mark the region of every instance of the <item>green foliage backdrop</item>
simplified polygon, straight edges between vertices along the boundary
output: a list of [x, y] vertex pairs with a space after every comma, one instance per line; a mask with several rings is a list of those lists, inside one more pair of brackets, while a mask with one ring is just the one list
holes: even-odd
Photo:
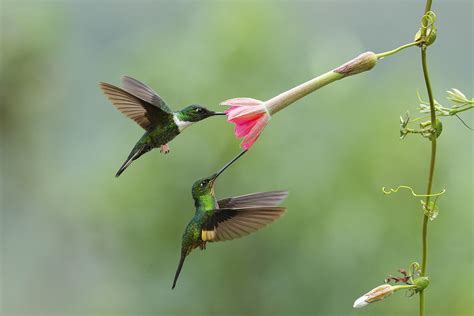
[[[171, 144], [171, 153], [163, 157], [157, 150], [141, 158], [117, 180], [114, 173], [142, 133], [140, 128], [117, 112], [96, 86], [100, 80], [117, 84], [124, 73], [150, 84], [174, 109], [195, 102], [217, 110], [219, 102], [232, 97], [249, 96], [264, 100], [330, 69], [367, 50], [386, 51], [412, 40], [423, 11], [424, 1], [179, 2], [123, 1], [1, 1], [0, 151], [1, 155], [1, 294], [0, 311], [6, 315], [404, 315], [417, 310], [418, 299], [397, 295], [359, 311], [352, 309], [353, 300], [383, 281], [386, 275], [420, 258], [421, 209], [418, 201], [405, 192], [384, 197], [380, 188], [407, 184], [422, 192], [426, 184], [429, 142], [415, 135], [400, 142], [397, 117], [408, 109], [416, 111], [416, 88], [424, 88], [418, 49], [409, 49], [381, 62], [373, 71], [333, 84], [309, 96], [274, 117], [250, 152], [218, 180], [216, 193], [220, 197], [274, 189], [289, 189], [286, 216], [258, 233], [236, 241], [209, 245], [205, 252], [195, 251], [189, 256], [176, 290], [170, 289], [178, 259], [182, 232], [194, 209], [190, 192], [192, 182], [215, 171], [238, 152], [238, 142], [233, 135], [233, 127], [220, 116], [191, 127]], [[430, 225], [430, 257], [428, 270], [434, 286], [427, 290], [427, 315], [467, 315], [473, 311], [473, 134], [454, 118], [444, 120], [444, 131], [440, 139], [435, 190], [449, 189], [440, 200], [440, 217]], [[473, 95], [472, 1], [439, 1], [433, 5], [438, 17], [438, 42], [430, 49], [432, 77], [436, 98], [441, 101], [449, 88], [456, 87], [469, 96]], [[473, 125], [473, 113], [462, 116]]]

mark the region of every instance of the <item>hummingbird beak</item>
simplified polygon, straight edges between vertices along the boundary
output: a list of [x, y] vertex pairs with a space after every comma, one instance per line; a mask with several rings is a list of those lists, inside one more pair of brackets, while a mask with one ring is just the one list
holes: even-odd
[[218, 173], [215, 173], [210, 180], [211, 185], [213, 188], [215, 181], [219, 175]]
[[213, 115], [226, 115], [226, 113], [224, 112], [213, 112]]
[[240, 153], [229, 162], [217, 172], [214, 174], [211, 181], [214, 182], [221, 173], [222, 173], [231, 165], [236, 161], [243, 155], [248, 151], [246, 150], [244, 150]]

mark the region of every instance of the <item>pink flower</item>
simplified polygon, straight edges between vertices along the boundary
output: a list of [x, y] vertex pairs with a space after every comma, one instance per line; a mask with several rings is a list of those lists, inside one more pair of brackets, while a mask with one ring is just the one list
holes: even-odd
[[244, 138], [240, 146], [244, 149], [247, 150], [254, 144], [267, 124], [271, 116], [265, 106], [264, 102], [250, 98], [234, 98], [222, 102], [221, 105], [230, 106], [225, 112], [227, 116], [227, 120], [235, 125], [235, 136], [238, 138]]

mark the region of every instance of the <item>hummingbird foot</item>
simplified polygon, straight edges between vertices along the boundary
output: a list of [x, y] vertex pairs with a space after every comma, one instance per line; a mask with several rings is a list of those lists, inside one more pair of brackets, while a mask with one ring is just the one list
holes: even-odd
[[167, 144], [163, 144], [165, 145], [161, 145], [160, 148], [160, 152], [166, 154], [168, 154], [170, 151], [169, 145]]

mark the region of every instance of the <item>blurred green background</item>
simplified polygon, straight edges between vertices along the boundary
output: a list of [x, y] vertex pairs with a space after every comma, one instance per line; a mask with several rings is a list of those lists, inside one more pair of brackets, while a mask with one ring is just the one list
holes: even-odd
[[[132, 75], [153, 87], [175, 110], [195, 102], [219, 110], [219, 102], [232, 97], [248, 96], [265, 100], [369, 50], [383, 52], [409, 42], [417, 30], [425, 1], [286, 1], [278, 2], [42, 1], [1, 1], [0, 151], [1, 155], [1, 313], [7, 315], [417, 315], [418, 297], [407, 298], [401, 293], [359, 311], [351, 308], [354, 300], [412, 261], [420, 261], [421, 204], [407, 192], [384, 196], [381, 186], [409, 185], [422, 194], [426, 187], [430, 142], [414, 135], [400, 142], [398, 117], [408, 109], [416, 116], [416, 89], [424, 93], [419, 50], [413, 48], [381, 61], [373, 71], [335, 83], [309, 96], [274, 117], [252, 150], [217, 181], [217, 197], [278, 189], [290, 190], [285, 217], [248, 238], [209, 245], [205, 252], [195, 250], [188, 258], [175, 291], [170, 288], [178, 261], [182, 230], [194, 212], [190, 189], [194, 180], [213, 173], [240, 150], [231, 125], [222, 118], [212, 118], [192, 127], [171, 143], [171, 153], [165, 157], [156, 150], [142, 157], [117, 180], [113, 175], [143, 131], [113, 108], [98, 88], [99, 80], [119, 85], [120, 75]], [[429, 225], [429, 274], [433, 281], [427, 293], [427, 315], [473, 315], [473, 134], [455, 118], [447, 118], [440, 142], [434, 190], [448, 189], [439, 201], [440, 217]], [[444, 91], [455, 87], [472, 97], [473, 91], [472, 1], [434, 1], [439, 39], [428, 53], [436, 99], [447, 105]], [[474, 113], [463, 113], [463, 119], [474, 126]]]

